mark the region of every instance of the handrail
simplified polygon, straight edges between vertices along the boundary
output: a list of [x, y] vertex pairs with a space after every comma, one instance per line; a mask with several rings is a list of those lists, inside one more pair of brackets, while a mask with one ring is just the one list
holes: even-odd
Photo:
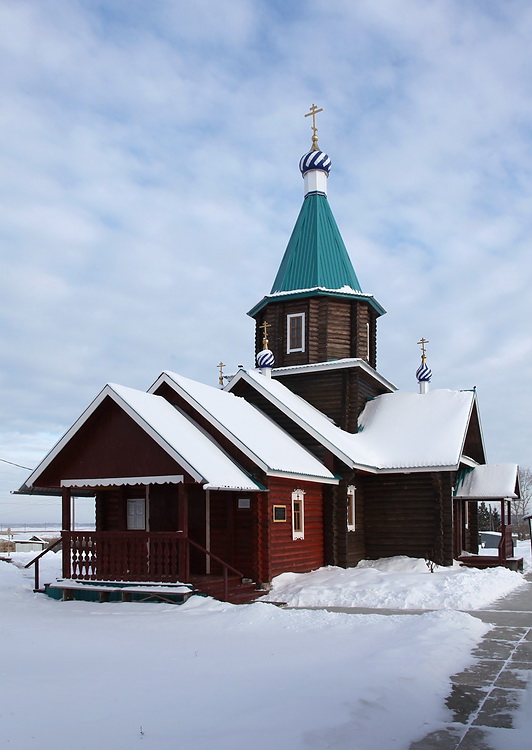
[[192, 545], [204, 553], [208, 555], [223, 566], [224, 594], [225, 601], [228, 597], [228, 569], [233, 572], [239, 577], [243, 579], [244, 575], [243, 573], [224, 561], [216, 555], [200, 545], [187, 536], [183, 538], [189, 543], [187, 544]]
[[37, 555], [37, 556], [24, 566], [24, 570], [28, 568], [33, 564], [35, 565], [35, 577], [34, 579], [35, 583], [34, 590], [37, 591], [39, 590], [39, 560], [46, 554], [57, 546], [62, 542], [62, 537], [53, 542], [49, 543], [47, 547]]
[[208, 555], [213, 559], [236, 574], [239, 577], [244, 578], [244, 574], [216, 555], [200, 545], [188, 537], [184, 537], [188, 543], [194, 546], [204, 553]]

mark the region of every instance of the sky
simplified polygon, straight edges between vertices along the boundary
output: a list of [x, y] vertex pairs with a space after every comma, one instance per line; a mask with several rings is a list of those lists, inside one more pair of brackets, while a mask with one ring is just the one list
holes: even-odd
[[532, 335], [530, 330], [532, 149], [531, 5], [525, 0], [491, 1], [429, 0], [232, 0], [221, 5], [211, 0], [0, 0], [0, 524], [49, 511], [50, 500], [9, 497], [30, 473], [5, 461], [32, 469], [109, 381], [146, 390], [165, 368], [216, 386], [220, 360], [230, 375], [240, 364], [253, 367], [253, 321], [245, 314], [270, 290], [304, 196], [298, 161], [310, 145], [310, 118], [303, 118], [313, 102], [324, 110], [318, 117], [320, 147], [332, 157], [328, 198], [362, 287], [389, 312], [379, 320], [378, 371], [402, 390], [417, 390], [415, 372], [420, 360], [419, 339], [425, 336], [433, 388], [477, 388], [488, 461], [532, 465]]

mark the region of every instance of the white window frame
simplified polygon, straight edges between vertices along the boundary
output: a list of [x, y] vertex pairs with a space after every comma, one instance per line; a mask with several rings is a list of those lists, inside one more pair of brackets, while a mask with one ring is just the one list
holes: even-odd
[[[305, 491], [298, 489], [292, 492], [291, 500], [292, 512], [292, 536], [293, 540], [300, 540], [304, 539], [304, 499]], [[299, 516], [300, 518], [300, 524], [298, 529], [296, 529], [295, 521], [296, 517], [296, 503], [300, 504]]]
[[355, 505], [356, 499], [356, 489], [354, 485], [349, 485], [347, 488], [347, 527], [348, 531], [356, 531], [356, 509]]
[[[303, 311], [302, 313], [288, 314], [287, 317], [287, 353], [301, 352], [305, 352], [305, 314]], [[301, 346], [292, 346], [291, 335], [291, 321], [296, 318], [301, 318]]]
[[146, 530], [146, 499], [141, 497], [135, 498], [127, 498], [127, 507], [126, 511], [127, 515], [126, 522], [126, 526], [127, 530]]

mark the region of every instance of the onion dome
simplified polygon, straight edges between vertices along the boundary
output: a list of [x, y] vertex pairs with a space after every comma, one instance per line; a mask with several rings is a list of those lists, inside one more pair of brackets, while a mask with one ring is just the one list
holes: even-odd
[[325, 152], [318, 150], [312, 150], [302, 156], [299, 163], [299, 167], [303, 177], [304, 177], [306, 173], [312, 170], [319, 170], [324, 172], [328, 175], [332, 165], [330, 157]]
[[258, 353], [256, 357], [257, 366], [260, 368], [273, 368], [275, 361], [274, 355], [272, 351], [268, 349], [264, 349]]
[[432, 371], [426, 363], [427, 362], [423, 362], [418, 368], [416, 372], [416, 377], [418, 382], [430, 382], [432, 375]]

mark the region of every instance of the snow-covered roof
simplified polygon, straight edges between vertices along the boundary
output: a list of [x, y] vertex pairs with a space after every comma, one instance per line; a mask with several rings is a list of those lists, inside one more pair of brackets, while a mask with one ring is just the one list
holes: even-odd
[[182, 467], [207, 489], [236, 489], [248, 491], [257, 491], [262, 488], [250, 477], [201, 430], [167, 401], [161, 397], [115, 384], [108, 384], [82, 415], [50, 452], [25, 483], [30, 487], [45, 469], [103, 401], [106, 397], [110, 397], [131, 417]]
[[270, 475], [277, 474], [298, 476], [337, 484], [338, 480], [315, 456], [302, 446], [272, 420], [246, 400], [226, 391], [194, 381], [172, 372], [165, 371], [148, 391], [153, 392], [164, 382], [171, 387], [237, 447]]
[[454, 391], [441, 389], [422, 394], [398, 392], [379, 396], [367, 403], [359, 419], [359, 431], [353, 438], [356, 454], [359, 460], [382, 469], [429, 468], [434, 467], [451, 469], [458, 467], [475, 398], [474, 391]]
[[463, 472], [458, 480], [455, 492], [455, 497], [472, 500], [494, 500], [506, 498], [517, 498], [518, 476], [518, 468], [516, 464], [490, 464], [480, 465]]
[[469, 421], [475, 400], [474, 391], [434, 390], [425, 394], [396, 392], [379, 396], [368, 402], [359, 419], [359, 431], [354, 434], [342, 430], [322, 413], [278, 381], [251, 370], [240, 370], [226, 388], [230, 391], [242, 378], [252, 386], [347, 465], [375, 472], [412, 470], [455, 469], [460, 463]]

